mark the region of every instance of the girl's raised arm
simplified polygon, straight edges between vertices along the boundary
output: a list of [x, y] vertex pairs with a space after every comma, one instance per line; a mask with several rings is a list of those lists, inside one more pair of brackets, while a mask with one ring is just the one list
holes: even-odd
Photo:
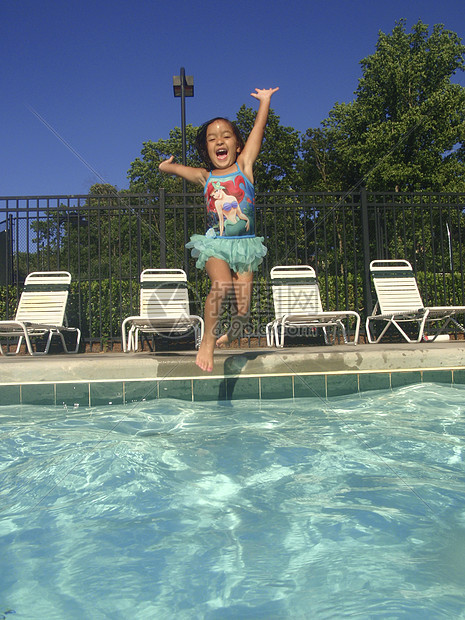
[[172, 155], [169, 159], [162, 161], [159, 165], [159, 169], [161, 172], [181, 177], [192, 183], [204, 185], [208, 176], [208, 172], [203, 168], [198, 168], [187, 166], [174, 162], [174, 158]]
[[247, 139], [246, 143], [243, 150], [239, 155], [238, 159], [245, 174], [253, 181], [253, 166], [259, 154], [262, 143], [269, 112], [271, 96], [280, 89], [279, 87], [267, 89], [254, 89], [256, 91], [250, 95], [259, 100], [259, 107], [254, 124], [253, 128]]

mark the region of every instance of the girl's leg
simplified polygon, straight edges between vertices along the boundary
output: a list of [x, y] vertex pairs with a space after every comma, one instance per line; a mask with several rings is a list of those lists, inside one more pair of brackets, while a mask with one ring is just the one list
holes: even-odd
[[213, 368], [213, 358], [216, 341], [216, 335], [218, 320], [224, 301], [231, 292], [233, 285], [232, 274], [229, 265], [224, 261], [215, 257], [211, 257], [206, 263], [206, 270], [211, 282], [211, 288], [205, 303], [204, 320], [205, 325], [204, 336], [200, 345], [196, 360], [196, 363], [202, 370], [211, 372]]
[[234, 298], [232, 305], [231, 327], [227, 334], [222, 335], [217, 341], [218, 345], [229, 343], [241, 336], [244, 327], [248, 319], [253, 283], [253, 272], [248, 272], [244, 273], [232, 273], [232, 281], [234, 292]]
[[244, 273], [233, 273], [233, 285], [237, 304], [236, 308], [238, 316], [247, 316], [250, 306], [253, 284], [253, 272], [248, 272]]

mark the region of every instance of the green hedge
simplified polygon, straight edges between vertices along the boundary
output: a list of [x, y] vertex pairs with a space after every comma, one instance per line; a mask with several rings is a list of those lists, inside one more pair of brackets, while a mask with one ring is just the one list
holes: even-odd
[[[80, 327], [83, 339], [97, 341], [103, 346], [108, 342], [120, 340], [121, 324], [125, 317], [138, 313], [139, 303], [139, 284], [137, 280], [113, 280], [106, 279], [99, 281], [72, 282], [67, 311], [68, 325]], [[344, 276], [320, 276], [319, 283], [324, 310], [347, 309], [356, 309], [364, 315], [363, 300], [363, 285], [361, 275], [356, 280], [351, 273]], [[463, 280], [461, 274], [456, 274], [453, 279], [451, 274], [437, 275], [429, 273], [425, 275], [420, 273], [417, 278], [425, 305], [463, 305], [464, 299]], [[270, 281], [262, 276], [258, 276], [254, 284], [251, 308], [251, 317], [254, 330], [258, 333], [274, 315], [272, 295]], [[208, 277], [197, 277], [195, 284], [189, 284], [192, 313], [203, 315], [203, 305], [209, 289]], [[17, 302], [17, 287], [12, 285], [0, 287], [0, 315], [2, 319], [15, 317]], [[227, 308], [222, 317], [223, 322], [229, 320]], [[8, 314], [7, 311], [7, 289], [8, 291]]]

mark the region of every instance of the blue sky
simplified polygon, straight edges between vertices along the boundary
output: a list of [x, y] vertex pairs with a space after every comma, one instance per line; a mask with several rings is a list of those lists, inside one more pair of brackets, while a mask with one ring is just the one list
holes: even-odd
[[[282, 123], [302, 131], [319, 125], [336, 103], [352, 101], [361, 74], [360, 60], [374, 52], [379, 31], [390, 33], [397, 20], [406, 18], [408, 31], [420, 19], [431, 27], [439, 22], [465, 39], [465, 2], [461, 0], [334, 0], [306, 1], [235, 0], [231, 2], [183, 0], [0, 0], [1, 95], [0, 100], [0, 196], [86, 194], [93, 183], [103, 180], [122, 189], [128, 187], [127, 170], [141, 152], [143, 141], [167, 138], [172, 127], [180, 126], [180, 100], [173, 97], [172, 78], [183, 66], [195, 82], [195, 98], [185, 100], [187, 123], [198, 125], [216, 114], [234, 118], [242, 103], [255, 108], [256, 100], [249, 96], [255, 87], [281, 87], [271, 102]], [[457, 74], [453, 80], [465, 86], [465, 74]]]

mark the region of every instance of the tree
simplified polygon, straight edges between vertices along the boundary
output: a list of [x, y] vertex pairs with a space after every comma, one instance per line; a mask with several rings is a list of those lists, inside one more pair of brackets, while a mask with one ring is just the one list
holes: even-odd
[[[300, 154], [300, 133], [292, 127], [284, 127], [280, 122], [280, 117], [271, 109], [269, 113], [262, 146], [254, 167], [254, 178], [256, 190], [260, 192], [281, 191], [289, 191], [298, 187], [298, 169], [297, 164]], [[257, 112], [243, 104], [237, 114], [236, 123], [242, 135], [246, 138], [252, 130]]]
[[321, 133], [308, 131], [303, 142], [304, 162], [325, 162], [324, 168], [320, 168], [320, 176], [325, 183], [337, 184], [338, 178], [343, 187], [349, 189], [364, 179], [369, 189], [391, 191], [431, 190], [436, 191], [465, 191], [465, 88], [451, 82], [451, 77], [458, 71], [464, 71], [465, 47], [455, 33], [445, 30], [443, 25], [435, 25], [430, 35], [427, 26], [419, 21], [408, 34], [405, 29], [405, 20], [398, 21], [390, 35], [380, 32], [375, 53], [361, 61], [363, 73], [355, 93], [356, 99], [350, 103], [336, 104], [322, 125]]
[[[173, 155], [178, 162], [182, 162], [182, 133], [180, 128], [175, 128], [169, 132], [169, 139], [161, 139], [155, 142], [151, 141], [144, 142], [141, 154], [143, 158], [138, 158], [132, 163], [128, 172], [128, 178], [130, 182], [130, 191], [136, 193], [145, 193], [158, 194], [160, 187], [165, 188], [167, 192], [182, 192], [182, 180], [161, 173], [158, 167], [161, 161]], [[198, 129], [191, 125], [186, 125], [186, 164], [193, 166], [200, 166], [201, 162], [194, 147], [195, 137]], [[199, 192], [199, 187], [194, 189]]]
[[342, 183], [335, 164], [334, 149], [331, 133], [322, 128], [309, 128], [302, 137], [301, 149], [302, 157], [298, 163], [300, 170], [300, 177], [303, 190], [312, 191], [333, 191], [342, 190]]

